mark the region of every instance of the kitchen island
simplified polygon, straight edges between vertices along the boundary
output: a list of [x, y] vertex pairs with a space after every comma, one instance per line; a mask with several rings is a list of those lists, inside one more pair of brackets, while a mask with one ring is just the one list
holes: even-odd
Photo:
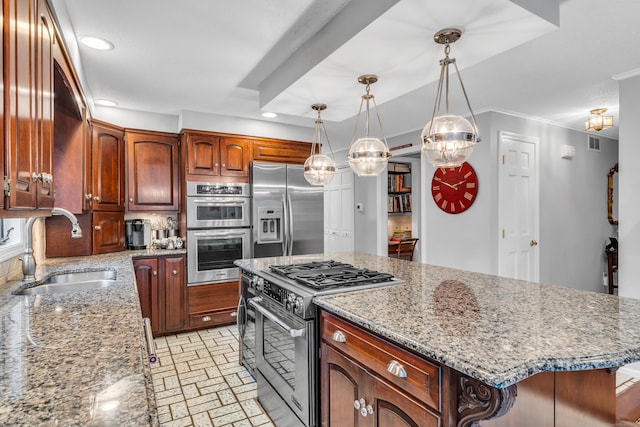
[[356, 266], [390, 273], [407, 282], [402, 285], [317, 297], [314, 302], [325, 311], [361, 329], [442, 367], [438, 407], [443, 425], [470, 425], [481, 420], [505, 415], [480, 425], [612, 425], [615, 421], [615, 368], [640, 360], [640, 301], [562, 287], [528, 282], [357, 253], [341, 253], [245, 260], [236, 263], [246, 271], [258, 271], [272, 264], [298, 263], [318, 259], [333, 259]]
[[[138, 256], [152, 256], [182, 253], [186, 251], [150, 250], [138, 250], [83, 257], [49, 259], [39, 264], [34, 282], [12, 281], [0, 286], [0, 370], [0, 425], [58, 425], [137, 426], [157, 425], [156, 405], [151, 380], [145, 338], [141, 320], [140, 304], [134, 279], [131, 258]], [[107, 269], [116, 271], [116, 283], [102, 289], [43, 295], [15, 295], [16, 291], [32, 286], [59, 272], [78, 272]]]

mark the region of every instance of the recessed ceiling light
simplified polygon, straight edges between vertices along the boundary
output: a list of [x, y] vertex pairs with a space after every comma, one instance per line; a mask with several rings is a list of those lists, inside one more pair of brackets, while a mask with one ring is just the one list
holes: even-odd
[[110, 107], [114, 107], [118, 105], [119, 104], [115, 101], [110, 100], [106, 99], [97, 99], [93, 102], [97, 105]]
[[88, 47], [99, 50], [110, 50], [114, 48], [114, 45], [109, 41], [98, 37], [92, 36], [82, 36], [78, 38], [82, 44]]
[[277, 114], [272, 112], [266, 112], [262, 113], [262, 116], [266, 118], [273, 118], [277, 117]]

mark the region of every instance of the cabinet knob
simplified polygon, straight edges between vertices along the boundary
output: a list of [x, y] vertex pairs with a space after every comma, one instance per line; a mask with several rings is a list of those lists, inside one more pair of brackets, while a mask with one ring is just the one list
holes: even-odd
[[98, 231], [101, 230], [101, 226], [97, 225], [93, 227], [95, 228], [94, 229]]
[[134, 199], [133, 198], [129, 198], [129, 202], [132, 202], [133, 204]]
[[395, 360], [391, 360], [386, 366], [386, 370], [393, 375], [394, 375], [401, 378], [406, 378], [407, 376], [406, 370], [404, 368], [402, 364]]
[[221, 167], [224, 168], [227, 166], [224, 164], [222, 164]]
[[153, 273], [153, 276], [157, 276], [157, 271], [153, 271], [152, 275]]
[[172, 270], [172, 274], [175, 275], [179, 274], [178, 273], [177, 270], [173, 269], [175, 270]]
[[39, 182], [41, 179], [42, 177], [43, 176], [35, 172], [32, 172], [32, 181], [35, 182]]
[[365, 400], [364, 398], [360, 398], [359, 400], [354, 401], [354, 409], [359, 410], [360, 414], [364, 417], [373, 413], [373, 409], [371, 405], [367, 405]]
[[94, 196], [93, 199], [94, 201], [99, 202], [100, 202], [100, 197], [98, 196]]
[[43, 172], [41, 175], [42, 177], [42, 181], [45, 183], [51, 183], [53, 182], [53, 178], [52, 174], [47, 173]]
[[91, 201], [93, 196], [92, 195], [91, 193], [87, 193], [89, 194], [85, 194], [85, 199], [89, 201]]
[[209, 316], [204, 316], [203, 318], [202, 316], [202, 321], [204, 322], [208, 322], [212, 320], [213, 319]]
[[336, 330], [332, 335], [332, 339], [337, 342], [341, 343], [345, 343], [347, 341], [346, 337], [342, 331]]
[[530, 246], [532, 246], [533, 247], [538, 245], [538, 242], [535, 240], [531, 240], [530, 242]]
[[365, 398], [362, 398], [358, 400], [355, 400], [353, 405], [356, 410], [360, 410], [363, 407], [365, 407], [366, 403], [364, 399]]
[[230, 317], [235, 317], [237, 316], [237, 312], [231, 312], [230, 315]]

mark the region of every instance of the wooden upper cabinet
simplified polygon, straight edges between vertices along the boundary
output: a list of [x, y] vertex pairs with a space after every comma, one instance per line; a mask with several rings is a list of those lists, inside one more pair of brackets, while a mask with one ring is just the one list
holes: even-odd
[[180, 160], [178, 135], [166, 133], [126, 130], [125, 137], [127, 144], [127, 186], [128, 190], [127, 211], [179, 211], [180, 192], [179, 171]]
[[311, 153], [311, 143], [291, 141], [260, 139], [254, 139], [252, 142], [252, 160], [260, 161], [295, 164], [303, 164]]
[[250, 148], [250, 141], [246, 139], [231, 137], [220, 138], [220, 175], [230, 177], [240, 177], [245, 178], [249, 176]]
[[46, 0], [3, 1], [3, 56], [2, 61], [4, 73], [3, 90], [3, 141], [4, 172], [2, 176], [6, 178], [4, 189], [4, 208], [13, 211], [4, 215], [15, 216], [32, 215], [34, 209], [49, 210], [53, 205], [54, 198], [53, 183], [53, 48], [55, 37], [54, 24]]
[[228, 182], [248, 182], [249, 178], [250, 148], [251, 141], [245, 138], [209, 133], [187, 131], [183, 136], [183, 143], [186, 147], [186, 180], [201, 181], [211, 180], [215, 176], [215, 181]]
[[35, 72], [36, 68], [36, 32], [35, 27], [36, 5], [34, 1], [9, 0], [3, 2], [4, 8], [4, 89], [6, 130], [4, 135], [6, 175], [9, 181], [5, 186], [5, 209], [36, 209], [37, 186], [33, 176], [36, 172], [37, 153], [36, 132]]
[[55, 198], [53, 181], [54, 177], [53, 171], [54, 129], [54, 102], [51, 97], [54, 92], [53, 55], [53, 47], [55, 39], [54, 21], [45, 0], [38, 0], [37, 5], [36, 30], [36, 39], [37, 43], [36, 50], [36, 84], [35, 88], [36, 102], [36, 118], [35, 139], [37, 146], [37, 155], [36, 176], [38, 181], [37, 186], [37, 207], [48, 209], [53, 208]]
[[124, 130], [115, 126], [102, 122], [94, 120], [92, 124], [92, 205], [93, 211], [124, 211], [124, 201], [125, 151]]

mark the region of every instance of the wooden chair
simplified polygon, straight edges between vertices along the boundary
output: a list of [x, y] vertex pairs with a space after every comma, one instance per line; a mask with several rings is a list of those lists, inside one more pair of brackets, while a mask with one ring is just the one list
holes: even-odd
[[396, 257], [399, 259], [403, 259], [411, 261], [413, 260], [413, 256], [416, 244], [419, 239], [417, 238], [408, 238], [400, 241], [397, 248], [396, 253]]

